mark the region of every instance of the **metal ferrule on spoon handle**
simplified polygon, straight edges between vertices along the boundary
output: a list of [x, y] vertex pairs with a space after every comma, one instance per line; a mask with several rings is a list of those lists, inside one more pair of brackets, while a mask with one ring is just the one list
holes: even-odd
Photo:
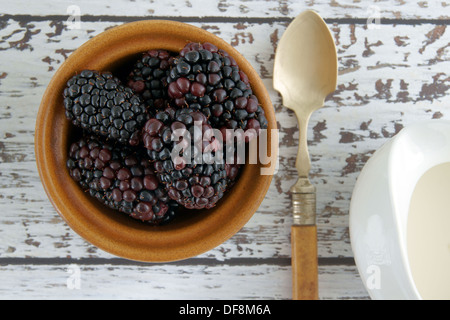
[[293, 217], [293, 225], [316, 225], [316, 193], [292, 193]]

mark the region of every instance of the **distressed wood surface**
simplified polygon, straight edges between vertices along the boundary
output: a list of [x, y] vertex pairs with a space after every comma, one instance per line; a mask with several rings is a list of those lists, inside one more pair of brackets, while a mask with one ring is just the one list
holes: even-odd
[[2, 9], [2, 14], [9, 15], [30, 15], [35, 16], [66, 15], [73, 12], [73, 8], [67, 9], [71, 5], [77, 5], [82, 15], [90, 16], [161, 17], [190, 17], [206, 19], [213, 17], [237, 18], [244, 21], [248, 18], [268, 19], [291, 18], [303, 10], [312, 9], [328, 19], [344, 19], [367, 18], [376, 12], [380, 12], [380, 17], [384, 19], [420, 19], [443, 20], [448, 19], [450, 15], [449, 8], [450, 4], [449, 0], [364, 0], [308, 0], [304, 1], [292, 0], [211, 0], [207, 1], [191, 0], [113, 0], [106, 3], [101, 1], [78, 0], [74, 3], [63, 0], [46, 0], [50, 3], [25, 0], [17, 0], [12, 2], [6, 2]]
[[[190, 297], [193, 286], [198, 299], [234, 298], [239, 299], [291, 299], [290, 245], [291, 203], [287, 192], [296, 179], [295, 164], [298, 132], [295, 116], [283, 106], [279, 96], [272, 88], [273, 60], [277, 42], [291, 19], [304, 9], [315, 9], [328, 21], [336, 42], [339, 58], [339, 88], [312, 117], [309, 129], [309, 146], [312, 159], [312, 181], [317, 187], [320, 295], [321, 299], [366, 299], [367, 295], [354, 264], [348, 232], [348, 209], [354, 184], [362, 167], [372, 154], [406, 125], [420, 120], [448, 118], [450, 79], [449, 38], [447, 29], [450, 3], [445, 1], [313, 1], [239, 1], [235, 0], [202, 2], [202, 9], [197, 1], [127, 1], [117, 0], [106, 3], [78, 1], [82, 15], [80, 29], [69, 30], [66, 26], [67, 2], [55, 1], [50, 5], [19, 1], [3, 5], [0, 19], [0, 155], [0, 297], [125, 298], [161, 299]], [[145, 16], [154, 17], [175, 17], [216, 34], [236, 47], [250, 62], [260, 74], [271, 96], [280, 130], [280, 166], [267, 195], [259, 210], [240, 232], [220, 246], [200, 256], [177, 263], [156, 265], [139, 264], [116, 258], [87, 243], [71, 230], [56, 213], [45, 195], [37, 173], [34, 154], [34, 126], [41, 97], [52, 76], [67, 56], [83, 43], [106, 29]], [[80, 290], [69, 290], [66, 284], [68, 268], [72, 263], [80, 267], [82, 281]], [[368, 5], [376, 5], [380, 8], [382, 24], [373, 29], [366, 26]], [[239, 284], [244, 278], [247, 284], [244, 290]]]
[[[195, 300], [225, 300], [230, 299], [249, 300], [260, 299], [269, 300], [286, 299], [286, 292], [291, 291], [290, 275], [291, 271], [289, 266], [282, 266], [270, 264], [261, 264], [256, 266], [220, 264], [210, 265], [157, 265], [149, 266], [137, 265], [83, 264], [78, 263], [61, 265], [30, 265], [24, 266], [10, 265], [2, 267], [0, 293], [1, 299], [16, 299], [19, 295], [25, 299], [40, 299], [47, 297], [61, 299], [99, 299], [170, 300], [174, 299]], [[360, 299], [366, 295], [365, 290], [361, 287], [356, 287], [352, 284], [358, 280], [354, 267], [346, 267], [328, 266], [319, 268], [320, 276], [319, 290], [323, 292], [320, 298], [324, 300], [339, 299]], [[79, 288], [71, 277], [76, 271], [80, 276]], [[21, 285], [22, 290], [11, 289]], [[245, 286], [241, 285], [245, 278]]]

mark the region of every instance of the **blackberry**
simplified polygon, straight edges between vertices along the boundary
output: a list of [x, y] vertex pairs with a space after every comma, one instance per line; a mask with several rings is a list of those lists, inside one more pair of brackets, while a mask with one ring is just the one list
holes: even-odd
[[240, 173], [241, 168], [241, 164], [236, 163], [234, 164], [225, 164], [225, 169], [228, 182], [229, 185], [234, 184], [235, 181], [237, 181], [238, 176]]
[[223, 164], [205, 165], [207, 164], [189, 164], [180, 170], [176, 170], [168, 161], [155, 163], [155, 166], [162, 182], [166, 184], [166, 189], [170, 198], [174, 200], [187, 209], [209, 209], [215, 206], [223, 196], [228, 187], [226, 176], [226, 172]]
[[[144, 146], [147, 150], [148, 155], [150, 159], [155, 161], [162, 160], [167, 160], [171, 157], [172, 151], [177, 142], [173, 141], [173, 133], [182, 134], [183, 130], [190, 129], [194, 127], [196, 121], [207, 124], [206, 116], [203, 113], [187, 108], [175, 110], [174, 108], [168, 107], [163, 111], [157, 112], [154, 118], [149, 119], [145, 124], [142, 131], [142, 141]], [[177, 129], [181, 129], [181, 131], [176, 131]]]
[[131, 89], [123, 86], [118, 79], [108, 72], [102, 73], [96, 71], [84, 70], [79, 74], [74, 76], [67, 82], [67, 86], [64, 91], [64, 103], [66, 116], [74, 125], [94, 134], [126, 144], [136, 145], [139, 140], [138, 134], [148, 116], [146, 108], [139, 97], [133, 93]]
[[165, 50], [151, 50], [143, 54], [143, 57], [136, 62], [132, 71], [129, 75], [127, 85], [145, 101], [150, 108], [162, 109], [166, 106], [168, 98], [167, 87], [167, 77], [174, 58], [174, 54]]
[[165, 223], [174, 218], [177, 205], [174, 201], [171, 201], [163, 187], [159, 182], [155, 174], [153, 166], [141, 153], [130, 147], [105, 143], [94, 137], [84, 137], [71, 145], [67, 165], [71, 176], [83, 189], [102, 203], [131, 217], [154, 225]]
[[[188, 108], [176, 110], [173, 114], [167, 111], [157, 113], [155, 118], [149, 119], [144, 127], [144, 144], [148, 150], [149, 154], [155, 160], [154, 167], [160, 182], [164, 185], [169, 197], [187, 209], [208, 209], [214, 207], [223, 196], [228, 187], [229, 180], [227, 174], [227, 169], [221, 144], [215, 138], [211, 131], [212, 127], [203, 113]], [[175, 132], [180, 139], [172, 138]], [[190, 140], [186, 140], [180, 137], [190, 138]]]
[[267, 129], [267, 120], [257, 98], [253, 93], [247, 76], [238, 66], [235, 60], [226, 52], [209, 43], [200, 44], [190, 43], [180, 51], [180, 57], [175, 60], [168, 79], [168, 93], [170, 98], [174, 99], [174, 103], [179, 107], [187, 106], [192, 109], [201, 110], [207, 117], [213, 127], [223, 129], [242, 129], [246, 131], [252, 129], [257, 135], [260, 129]]

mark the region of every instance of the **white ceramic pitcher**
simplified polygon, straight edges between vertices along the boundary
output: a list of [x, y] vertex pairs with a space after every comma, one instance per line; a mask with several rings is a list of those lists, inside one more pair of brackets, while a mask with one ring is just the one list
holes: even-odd
[[412, 195], [419, 180], [428, 170], [440, 164], [450, 162], [450, 121], [438, 120], [433, 120], [410, 125], [405, 128], [373, 154], [361, 172], [354, 189], [350, 207], [350, 237], [356, 264], [362, 280], [372, 299], [422, 299], [415, 285], [409, 264], [407, 246], [407, 223], [410, 203]]

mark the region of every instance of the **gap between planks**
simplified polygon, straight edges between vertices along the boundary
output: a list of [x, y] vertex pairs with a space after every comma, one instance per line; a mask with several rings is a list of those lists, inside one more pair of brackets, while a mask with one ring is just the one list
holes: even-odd
[[[190, 23], [238, 23], [261, 24], [283, 22], [290, 23], [295, 17], [246, 17], [244, 22], [242, 17], [223, 17], [217, 16], [205, 17], [185, 16], [187, 17], [171, 16], [123, 16], [81, 15], [80, 20], [87, 22], [130, 22], [144, 20], [158, 20], [162, 19]], [[0, 21], [14, 20], [20, 22], [58, 21], [67, 21], [68, 15], [46, 15], [42, 16], [28, 15], [13, 15], [5, 14], [0, 16]], [[450, 19], [380, 19], [380, 24], [385, 25], [418, 25], [423, 24], [450, 25]], [[332, 24], [359, 25], [368, 23], [368, 18], [323, 18], [327, 23]]]
[[[170, 264], [174, 266], [216, 266], [220, 265], [235, 266], [275, 265], [276, 266], [288, 266], [292, 263], [290, 258], [233, 258], [223, 261], [218, 261], [213, 259], [203, 258], [195, 258], [172, 262], [160, 263], [152, 263], [142, 262], [118, 258], [82, 258], [78, 259], [70, 258], [0, 258], [0, 266], [15, 265], [66, 265], [70, 264], [91, 265], [135, 266], [146, 266]], [[325, 258], [319, 257], [318, 262], [318, 266], [355, 266], [355, 262], [353, 258], [349, 257], [329, 258]]]

